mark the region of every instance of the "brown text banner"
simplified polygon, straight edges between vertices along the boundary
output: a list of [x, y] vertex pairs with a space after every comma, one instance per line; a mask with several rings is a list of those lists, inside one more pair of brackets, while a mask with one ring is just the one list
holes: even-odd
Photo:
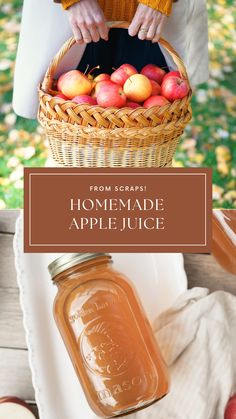
[[24, 242], [25, 252], [132, 252], [209, 252], [211, 247], [211, 229], [212, 195], [211, 169], [183, 169], [177, 168], [155, 169], [118, 169], [38, 168], [25, 168]]

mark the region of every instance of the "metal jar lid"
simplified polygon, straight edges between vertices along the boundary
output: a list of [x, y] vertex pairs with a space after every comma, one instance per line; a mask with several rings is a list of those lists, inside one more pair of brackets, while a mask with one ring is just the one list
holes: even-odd
[[48, 269], [51, 276], [53, 278], [64, 271], [72, 267], [91, 260], [102, 257], [107, 257], [111, 258], [110, 254], [106, 253], [69, 253], [61, 256], [52, 262], [48, 265]]

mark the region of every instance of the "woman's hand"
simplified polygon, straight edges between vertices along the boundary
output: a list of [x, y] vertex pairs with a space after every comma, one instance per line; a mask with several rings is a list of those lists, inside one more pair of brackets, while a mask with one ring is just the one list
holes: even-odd
[[108, 29], [104, 15], [102, 10], [98, 4], [96, 0], [81, 0], [68, 8], [69, 19], [72, 29], [75, 38], [77, 43], [84, 43], [97, 42], [101, 39], [108, 40]]
[[149, 40], [154, 43], [158, 42], [165, 23], [167, 19], [166, 15], [150, 7], [143, 4], [139, 4], [135, 15], [131, 23], [129, 28], [129, 32], [130, 36], [134, 36], [138, 34], [138, 38], [141, 40]]

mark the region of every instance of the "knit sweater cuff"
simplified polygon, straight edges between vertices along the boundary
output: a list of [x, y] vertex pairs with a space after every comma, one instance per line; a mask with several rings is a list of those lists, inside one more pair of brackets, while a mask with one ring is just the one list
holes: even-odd
[[137, 0], [140, 1], [138, 2], [155, 9], [168, 16], [171, 14], [173, 0]]
[[64, 9], [67, 9], [74, 4], [79, 2], [81, 0], [62, 0], [62, 5]]
[[[169, 15], [171, 14], [173, 0], [138, 0], [139, 2], [159, 11], [164, 14]], [[79, 2], [81, 0], [62, 0], [62, 5], [64, 9], [67, 9], [74, 4]]]

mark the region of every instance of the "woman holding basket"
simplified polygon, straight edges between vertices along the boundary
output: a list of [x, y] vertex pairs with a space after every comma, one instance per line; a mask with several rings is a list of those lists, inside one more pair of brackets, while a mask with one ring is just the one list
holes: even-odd
[[[157, 43], [161, 35], [174, 47], [184, 61], [187, 68], [190, 80], [193, 85], [207, 80], [208, 75], [207, 14], [205, 0], [180, 0], [176, 1], [168, 0], [66, 0], [59, 1], [45, 0], [25, 0], [24, 4], [21, 31], [16, 64], [13, 105], [16, 113], [27, 118], [35, 118], [37, 114], [38, 103], [37, 88], [43, 77], [50, 61], [62, 45], [73, 33], [77, 42], [77, 51], [75, 47], [66, 56], [57, 70], [58, 74], [78, 66], [83, 72], [89, 63], [90, 68], [99, 65], [102, 72], [108, 72], [126, 62], [132, 64], [139, 70], [147, 63], [152, 63], [164, 68], [174, 69], [174, 64], [168, 53]], [[124, 29], [113, 29], [109, 32], [107, 21], [126, 21], [130, 22], [128, 31]], [[61, 7], [54, 3], [63, 3]]]
[[[167, 18], [170, 15], [172, 7], [172, 0], [142, 0], [137, 3], [138, 0], [124, 1], [88, 0], [62, 0], [62, 6], [67, 12], [72, 30], [77, 43], [82, 44], [88, 44], [79, 66], [82, 71], [85, 71], [88, 64], [92, 67], [96, 67], [99, 63], [101, 72], [110, 72], [112, 68], [117, 68], [124, 63], [128, 63], [133, 65], [140, 71], [144, 65], [151, 63], [158, 65], [160, 67], [167, 69], [167, 64], [158, 44], [160, 36]], [[128, 31], [124, 29], [112, 29], [109, 34], [107, 23], [110, 21], [128, 21], [130, 24]]]

